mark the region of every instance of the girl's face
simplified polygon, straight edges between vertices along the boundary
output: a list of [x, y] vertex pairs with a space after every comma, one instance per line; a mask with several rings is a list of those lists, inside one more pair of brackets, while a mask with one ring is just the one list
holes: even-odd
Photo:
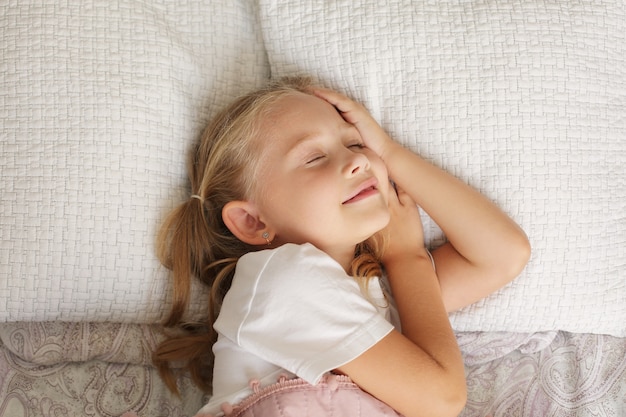
[[266, 226], [275, 233], [274, 244], [310, 242], [331, 256], [347, 269], [354, 255], [355, 246], [386, 226], [390, 218], [388, 203], [389, 182], [386, 166], [376, 154], [363, 146], [361, 136], [355, 127], [344, 120], [332, 105], [317, 97], [301, 93], [295, 93], [278, 100], [261, 124], [263, 134], [255, 202]]

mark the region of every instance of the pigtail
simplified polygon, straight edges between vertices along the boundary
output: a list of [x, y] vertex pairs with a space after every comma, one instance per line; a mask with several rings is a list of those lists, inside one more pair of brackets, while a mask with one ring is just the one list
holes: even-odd
[[[206, 321], [192, 324], [184, 322], [184, 317], [191, 300], [191, 287], [193, 277], [201, 277], [207, 260], [205, 249], [209, 244], [209, 232], [204, 214], [203, 202], [196, 198], [191, 198], [172, 211], [163, 223], [157, 238], [157, 255], [164, 266], [172, 271], [172, 291], [171, 308], [162, 325], [171, 329], [165, 332], [166, 338], [157, 347], [153, 354], [153, 363], [158, 370], [169, 389], [178, 394], [176, 382], [180, 369], [174, 369], [171, 365], [177, 363], [186, 363], [184, 370], [188, 370], [196, 384], [206, 391], [210, 389], [211, 375], [206, 375], [212, 368], [212, 356], [207, 346], [211, 346], [216, 337], [212, 328], [212, 314], [208, 314]], [[210, 299], [207, 307], [212, 308]], [[173, 327], [179, 327], [172, 332]]]
[[370, 280], [376, 278], [382, 277], [383, 273], [381, 257], [385, 247], [386, 241], [383, 234], [378, 233], [367, 240], [357, 245], [354, 258], [351, 265], [351, 273], [359, 285], [362, 293], [369, 297], [368, 286]]
[[162, 264], [172, 271], [172, 307], [163, 324], [168, 328], [177, 324], [182, 320], [190, 300], [192, 274], [196, 275], [198, 264], [199, 246], [206, 240], [202, 235], [206, 226], [202, 225], [202, 220], [198, 218], [198, 212], [203, 211], [197, 207], [201, 202], [195, 199], [191, 199], [174, 210], [166, 219], [159, 233], [158, 240], [157, 254]]

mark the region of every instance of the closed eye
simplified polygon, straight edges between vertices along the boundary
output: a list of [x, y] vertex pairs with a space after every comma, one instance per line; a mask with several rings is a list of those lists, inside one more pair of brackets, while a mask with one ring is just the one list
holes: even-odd
[[307, 159], [306, 164], [311, 164], [316, 162], [319, 161], [325, 157], [325, 155], [317, 155], [312, 157], [311, 157]]
[[355, 148], [361, 149], [365, 148], [365, 145], [363, 143], [357, 142], [359, 143], [354, 143], [348, 146], [348, 148], [352, 148], [357, 147]]

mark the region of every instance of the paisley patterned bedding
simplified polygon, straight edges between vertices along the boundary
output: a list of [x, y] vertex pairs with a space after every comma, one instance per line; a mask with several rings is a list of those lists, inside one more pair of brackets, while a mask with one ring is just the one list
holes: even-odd
[[7, 323], [0, 326], [0, 417], [99, 416], [119, 416], [128, 411], [135, 411], [141, 416], [178, 417], [192, 415], [203, 405], [203, 394], [195, 389], [188, 378], [181, 378], [179, 382], [182, 395], [180, 399], [169, 392], [162, 383], [155, 369], [150, 366], [150, 353], [160, 336], [156, 326], [125, 324], [97, 323]]
[[507, 333], [465, 333], [457, 336], [465, 356], [469, 399], [462, 417], [475, 417], [489, 415], [500, 417], [523, 417], [540, 416], [563, 417], [591, 417], [626, 416], [626, 339], [603, 335], [570, 333], [554, 331], [527, 335]]
[[[150, 364], [150, 353], [160, 336], [157, 326], [107, 323], [11, 323], [0, 325], [0, 417], [86, 416], [120, 416], [129, 411], [141, 416], [178, 417], [191, 416], [203, 405], [206, 398], [185, 376], [179, 380], [182, 397], [176, 397], [165, 388], [156, 371]], [[499, 417], [542, 416], [566, 417], [626, 416], [626, 339], [603, 335], [579, 334], [553, 331], [533, 334], [509, 333], [458, 333], [458, 339], [465, 358], [468, 382], [469, 400], [461, 417], [495, 416]]]

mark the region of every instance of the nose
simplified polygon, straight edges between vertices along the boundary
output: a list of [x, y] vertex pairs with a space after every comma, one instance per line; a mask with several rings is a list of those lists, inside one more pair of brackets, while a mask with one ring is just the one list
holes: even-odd
[[352, 176], [369, 169], [370, 162], [366, 155], [362, 153], [348, 150], [347, 157], [344, 169], [344, 175], [348, 176]]

